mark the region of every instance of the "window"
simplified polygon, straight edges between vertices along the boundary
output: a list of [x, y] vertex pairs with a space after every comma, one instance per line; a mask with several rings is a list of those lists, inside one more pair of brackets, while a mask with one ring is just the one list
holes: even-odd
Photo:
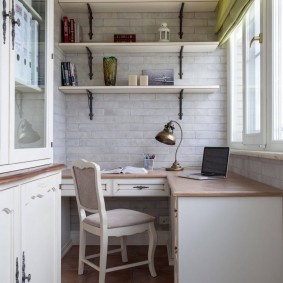
[[234, 31], [229, 39], [228, 58], [229, 79], [228, 81], [229, 89], [230, 131], [229, 136], [230, 146], [234, 148], [258, 150], [283, 151], [283, 28], [282, 30], [283, 22], [282, 16], [283, 12], [283, 0], [255, 0], [251, 6], [240, 24]]

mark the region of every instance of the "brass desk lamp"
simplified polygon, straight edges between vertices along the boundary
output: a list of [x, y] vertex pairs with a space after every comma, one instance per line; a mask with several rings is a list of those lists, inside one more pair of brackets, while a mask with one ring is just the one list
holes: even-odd
[[175, 161], [170, 168], [166, 168], [167, 171], [179, 171], [183, 170], [183, 169], [177, 160], [177, 153], [182, 141], [183, 137], [183, 132], [181, 127], [179, 123], [175, 121], [172, 120], [165, 125], [163, 130], [156, 135], [155, 139], [160, 142], [169, 145], [175, 145], [176, 143], [176, 139], [173, 134], [175, 128], [173, 124], [174, 123], [176, 123], [179, 127], [181, 131], [181, 139], [179, 144], [177, 147], [175, 154]]

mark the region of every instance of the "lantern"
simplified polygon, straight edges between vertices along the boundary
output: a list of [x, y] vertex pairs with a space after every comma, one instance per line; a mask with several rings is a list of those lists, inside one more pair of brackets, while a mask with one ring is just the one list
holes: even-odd
[[167, 26], [167, 23], [161, 23], [161, 25], [159, 29], [158, 28], [159, 34], [159, 41], [167, 42], [170, 41], [170, 30]]

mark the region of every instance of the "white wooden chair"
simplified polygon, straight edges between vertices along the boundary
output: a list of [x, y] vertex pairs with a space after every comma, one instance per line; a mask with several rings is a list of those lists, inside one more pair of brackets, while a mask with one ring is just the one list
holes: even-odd
[[[154, 256], [157, 239], [154, 223], [155, 218], [147, 214], [136, 211], [125, 209], [117, 209], [106, 211], [101, 182], [101, 175], [99, 165], [85, 160], [78, 160], [73, 163], [72, 172], [75, 185], [76, 195], [77, 202], [80, 220], [80, 237], [78, 274], [81, 275], [84, 271], [84, 263], [99, 271], [99, 283], [104, 283], [106, 272], [110, 272], [141, 265], [148, 264], [151, 276], [155, 278], [156, 274], [154, 263]], [[116, 267], [106, 268], [107, 254], [113, 253], [121, 251], [122, 261], [128, 262], [126, 240], [127, 236], [144, 232], [148, 230], [149, 239], [148, 259], [144, 261], [128, 264], [121, 265]], [[100, 254], [85, 256], [86, 238], [86, 232], [96, 235], [100, 237]], [[108, 236], [120, 237], [121, 249], [112, 250], [107, 252], [108, 246]], [[100, 257], [100, 264], [98, 266], [89, 261], [90, 258]], [[86, 211], [93, 213], [86, 217]]]

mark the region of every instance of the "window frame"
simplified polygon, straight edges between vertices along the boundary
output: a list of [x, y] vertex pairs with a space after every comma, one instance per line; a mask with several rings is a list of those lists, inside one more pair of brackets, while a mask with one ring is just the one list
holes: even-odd
[[[232, 104], [235, 87], [233, 84], [235, 80], [233, 76], [235, 74], [233, 53], [234, 51], [234, 40], [232, 35], [228, 42], [227, 50], [228, 64], [227, 73], [228, 77], [227, 81], [228, 85], [228, 97], [227, 101], [228, 109], [228, 142], [230, 147], [234, 149], [238, 149], [254, 151], [283, 151], [283, 140], [274, 140], [274, 120], [273, 118], [275, 109], [274, 108], [274, 92], [276, 88], [274, 82], [273, 82], [275, 66], [278, 61], [274, 52], [275, 48], [273, 43], [274, 39], [274, 26], [273, 17], [276, 13], [280, 13], [276, 9], [276, 4], [278, 0], [267, 1], [265, 0], [261, 0], [261, 31], [263, 35], [263, 42], [261, 45], [261, 122], [261, 134], [246, 134], [246, 112], [245, 77], [245, 58], [243, 59], [243, 106], [243, 137], [242, 142], [237, 142], [232, 140], [233, 119], [233, 109]], [[245, 41], [243, 41], [243, 56], [245, 56]], [[243, 40], [245, 35], [243, 26]]]

